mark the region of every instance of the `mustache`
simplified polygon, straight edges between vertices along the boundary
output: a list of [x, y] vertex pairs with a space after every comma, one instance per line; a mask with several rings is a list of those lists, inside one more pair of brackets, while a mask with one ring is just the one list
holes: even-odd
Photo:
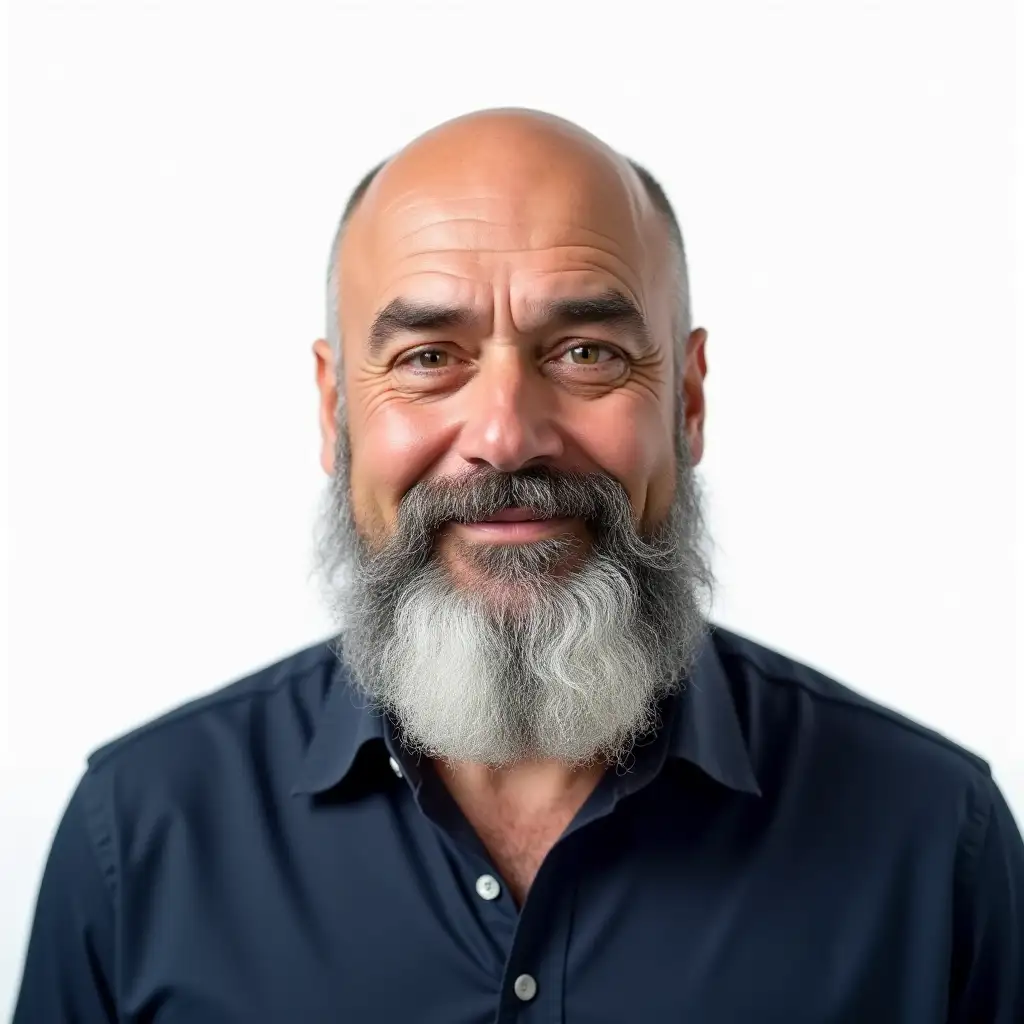
[[539, 518], [579, 518], [596, 528], [608, 523], [620, 523], [632, 517], [628, 494], [619, 482], [603, 473], [579, 473], [544, 467], [528, 468], [509, 473], [481, 467], [459, 477], [421, 481], [410, 489], [400, 503], [398, 513], [398, 528], [406, 535], [430, 536], [447, 523], [471, 523], [487, 519], [510, 507], [522, 507], [532, 509]]
[[[331, 516], [340, 525], [342, 542], [326, 555], [326, 564], [337, 567], [348, 553], [355, 559], [353, 568], [368, 586], [378, 587], [397, 598], [403, 584], [431, 565], [442, 528], [448, 524], [478, 522], [511, 507], [531, 508], [539, 518], [581, 519], [591, 537], [591, 554], [595, 559], [629, 565], [640, 575], [688, 572], [710, 585], [710, 573], [695, 546], [702, 522], [693, 479], [684, 463], [679, 470], [678, 499], [663, 521], [646, 526], [636, 518], [625, 485], [604, 472], [579, 473], [540, 465], [507, 473], [483, 465], [458, 476], [420, 480], [403, 495], [389, 536], [375, 539], [361, 534], [355, 524], [347, 480], [336, 478]], [[570, 538], [552, 538], [517, 550], [526, 561], [535, 554], [553, 557], [553, 547], [570, 545]], [[494, 545], [486, 550], [498, 552], [502, 546]]]

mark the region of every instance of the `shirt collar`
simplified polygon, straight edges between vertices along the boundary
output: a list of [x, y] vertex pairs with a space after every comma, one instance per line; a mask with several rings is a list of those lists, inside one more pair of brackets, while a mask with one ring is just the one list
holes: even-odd
[[330, 685], [318, 714], [314, 720], [314, 732], [301, 765], [299, 776], [292, 790], [292, 795], [323, 793], [341, 783], [349, 774], [361, 749], [373, 740], [384, 740], [387, 731], [384, 713], [371, 706], [368, 699], [351, 686], [344, 666], [340, 662], [335, 665]]
[[707, 636], [694, 668], [684, 682], [681, 692], [674, 698], [669, 729], [668, 756], [688, 760], [720, 783], [735, 790], [755, 795], [761, 795], [735, 705], [730, 680], [720, 659], [713, 638], [713, 632]]
[[[671, 709], [665, 720], [668, 756], [688, 760], [721, 784], [738, 791], [761, 795], [737, 714], [730, 683], [710, 634], [679, 694], [671, 700]], [[338, 662], [313, 731], [292, 795], [322, 793], [338, 785], [348, 776], [362, 747], [375, 740], [384, 741], [390, 749], [397, 750], [397, 735], [389, 720], [350, 685], [345, 668]]]

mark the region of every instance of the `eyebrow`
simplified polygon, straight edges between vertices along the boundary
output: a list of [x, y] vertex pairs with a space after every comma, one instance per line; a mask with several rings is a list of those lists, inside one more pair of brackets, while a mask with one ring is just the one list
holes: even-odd
[[[606, 324], [626, 329], [648, 348], [652, 343], [649, 328], [645, 317], [634, 301], [620, 291], [610, 289], [593, 296], [570, 297], [530, 303], [528, 307], [531, 320], [530, 330], [596, 324]], [[374, 316], [369, 332], [367, 345], [370, 356], [377, 356], [394, 337], [400, 334], [472, 327], [479, 322], [479, 315], [468, 307], [430, 303], [417, 303], [400, 297], [392, 300]]]
[[367, 344], [371, 355], [377, 356], [394, 336], [405, 333], [469, 327], [477, 322], [478, 316], [470, 308], [432, 303], [416, 303], [399, 297], [392, 300], [375, 315], [371, 325]]

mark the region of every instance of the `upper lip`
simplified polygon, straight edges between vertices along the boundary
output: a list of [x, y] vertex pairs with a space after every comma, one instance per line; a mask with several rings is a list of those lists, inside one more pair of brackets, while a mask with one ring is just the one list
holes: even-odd
[[539, 514], [536, 510], [525, 507], [509, 507], [503, 509], [491, 516], [477, 521], [482, 522], [519, 522], [548, 518]]

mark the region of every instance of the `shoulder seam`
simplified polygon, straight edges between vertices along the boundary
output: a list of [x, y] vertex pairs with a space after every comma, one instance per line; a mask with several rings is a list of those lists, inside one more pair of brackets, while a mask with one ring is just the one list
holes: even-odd
[[[119, 738], [115, 738], [100, 746], [88, 756], [87, 761], [89, 771], [97, 769], [118, 753], [133, 746], [135, 742], [165, 728], [184, 722], [207, 711], [258, 698], [263, 698], [279, 690], [283, 684], [305, 678], [321, 668], [318, 663], [299, 671], [292, 671], [282, 677], [276, 677], [263, 684], [240, 693], [217, 695], [216, 691], [194, 699], [201, 706], [172, 709], [154, 720], [140, 725]], [[247, 677], [242, 677], [238, 682], [244, 682]], [[222, 689], [230, 687], [233, 683]]]
[[[850, 700], [816, 691], [800, 679], [769, 671], [760, 663], [742, 651], [730, 650], [720, 652], [722, 656], [739, 659], [756, 669], [761, 678], [776, 685], [797, 686], [804, 693], [816, 700], [854, 712], [864, 713], [951, 752], [978, 770], [983, 778], [991, 778], [991, 766], [984, 758], [925, 726], [906, 720], [897, 712], [889, 712], [883, 708]], [[804, 666], [810, 671], [818, 671], [808, 666]]]
[[91, 855], [112, 900], [116, 900], [118, 895], [117, 874], [117, 866], [111, 852], [113, 848], [112, 831], [99, 819], [102, 813], [98, 794], [90, 794], [85, 790], [99, 784], [95, 775], [89, 767], [79, 785], [78, 799], [81, 805], [79, 809], [82, 819]]
[[976, 872], [980, 864], [981, 857], [989, 835], [993, 814], [993, 800], [989, 790], [987, 800], [982, 807], [974, 804], [968, 808], [967, 825], [972, 827], [964, 829], [964, 841], [963, 848], [965, 857], [977, 863], [972, 870], [971, 882], [976, 882]]

